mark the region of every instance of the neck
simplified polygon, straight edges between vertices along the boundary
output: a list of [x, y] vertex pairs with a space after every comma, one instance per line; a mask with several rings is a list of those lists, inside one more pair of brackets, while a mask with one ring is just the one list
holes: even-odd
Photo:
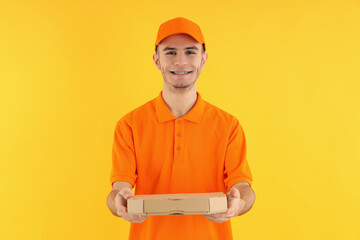
[[164, 87], [162, 92], [162, 96], [166, 104], [172, 113], [176, 118], [180, 118], [187, 114], [192, 108], [195, 104], [197, 100], [196, 85], [191, 88], [187, 90], [183, 91], [172, 91], [169, 89]]

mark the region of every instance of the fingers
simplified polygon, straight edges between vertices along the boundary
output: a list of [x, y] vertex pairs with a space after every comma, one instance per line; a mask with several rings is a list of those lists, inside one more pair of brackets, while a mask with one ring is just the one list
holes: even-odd
[[123, 216], [123, 214], [127, 213], [127, 199], [131, 198], [133, 195], [132, 190], [128, 188], [123, 188], [116, 194], [115, 199], [115, 206], [117, 211], [117, 215], [121, 217]]
[[230, 217], [235, 217], [239, 211], [241, 207], [241, 199], [239, 198], [235, 198], [228, 201], [228, 208], [225, 214]]
[[121, 190], [120, 190], [115, 197], [115, 205], [117, 213], [117, 215], [127, 221], [134, 223], [140, 223], [144, 222], [147, 218], [149, 216], [143, 215], [129, 214], [127, 208], [127, 200], [132, 197], [133, 197], [133, 193], [131, 189], [125, 188]]
[[204, 216], [208, 216], [214, 218], [220, 218], [225, 217], [226, 214], [224, 213], [216, 213], [212, 214], [208, 214]]
[[202, 215], [210, 221], [218, 223], [221, 223], [229, 220], [232, 216], [229, 215], [225, 213], [214, 213], [216, 214], [212, 214]]
[[127, 210], [127, 208], [122, 206], [119, 210], [118, 213], [118, 215], [124, 219], [124, 220], [135, 223], [140, 223], [144, 222], [147, 218], [149, 216], [143, 215], [129, 214]]
[[127, 189], [123, 189], [117, 193], [115, 197], [115, 206], [117, 213], [117, 214], [119, 217], [123, 217], [127, 212], [127, 201], [124, 195], [129, 198], [132, 194], [132, 192], [130, 189], [131, 195]]
[[117, 211], [118, 216], [123, 218], [124, 220], [135, 223], [140, 223], [144, 222], [147, 218], [149, 216], [143, 215], [129, 214], [126, 207], [122, 206], [120, 206], [120, 207]]
[[228, 208], [225, 214], [229, 216], [233, 217], [238, 209], [239, 209], [240, 199], [241, 198], [237, 199], [236, 198], [234, 199], [230, 199], [228, 202]]
[[237, 188], [233, 187], [232, 187], [228, 193], [227, 196], [229, 198], [240, 198], [240, 192]]
[[208, 214], [210, 215], [203, 215], [205, 218], [212, 222], [221, 223], [227, 221], [231, 218], [224, 214], [216, 214], [218, 215], [212, 214]]
[[231, 217], [237, 216], [236, 213], [238, 212], [240, 205], [240, 192], [237, 188], [233, 187], [232, 187], [228, 193], [227, 196], [228, 208], [226, 212], [226, 216], [227, 215]]
[[133, 193], [131, 189], [127, 188], [123, 188], [119, 193], [120, 193], [122, 197], [126, 200], [132, 197], [133, 197]]
[[228, 208], [225, 214], [230, 217], [234, 217], [237, 209], [236, 210], [233, 206], [232, 208]]
[[115, 199], [116, 203], [115, 202], [116, 210], [118, 212], [116, 212], [119, 217], [123, 217], [127, 212], [127, 208], [122, 204], [124, 203], [121, 203], [121, 201], [120, 197], [116, 197]]
[[126, 214], [123, 218], [124, 220], [134, 223], [140, 223], [144, 222], [147, 218], [149, 216], [143, 215], [138, 215], [130, 214]]

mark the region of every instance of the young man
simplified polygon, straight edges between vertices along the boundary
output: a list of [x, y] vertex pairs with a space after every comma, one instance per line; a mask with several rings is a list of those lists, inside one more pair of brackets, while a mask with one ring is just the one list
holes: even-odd
[[[238, 120], [232, 115], [203, 100], [196, 88], [196, 81], [205, 65], [208, 55], [205, 51], [205, 41], [199, 26], [195, 23], [184, 18], [174, 18], [162, 24], [159, 29], [155, 45], [155, 52], [153, 59], [156, 67], [161, 71], [163, 78], [163, 89], [157, 97], [127, 114], [117, 122], [114, 135], [112, 167], [110, 179], [113, 189], [107, 199], [109, 209], [113, 214], [131, 222], [130, 239], [149, 239], [153, 240], [170, 239], [217, 239], [221, 240], [232, 239], [231, 225], [229, 219], [243, 214], [251, 208], [255, 200], [255, 194], [251, 187], [252, 177], [246, 157], [246, 146], [244, 133]], [[135, 194], [161, 194], [184, 193], [219, 192], [227, 193], [228, 208], [227, 213], [203, 215], [149, 216], [132, 215], [127, 212], [126, 201], [133, 196], [132, 189], [136, 185]]]

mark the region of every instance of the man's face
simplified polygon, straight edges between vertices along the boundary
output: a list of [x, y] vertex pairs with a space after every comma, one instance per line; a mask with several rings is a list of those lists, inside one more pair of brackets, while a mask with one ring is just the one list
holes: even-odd
[[181, 89], [190, 89], [195, 84], [198, 77], [207, 60], [207, 53], [202, 53], [202, 45], [190, 36], [186, 34], [175, 34], [163, 39], [158, 46], [157, 54], [153, 54], [153, 58], [156, 66], [161, 72], [164, 79], [164, 84], [168, 84], [170, 88]]

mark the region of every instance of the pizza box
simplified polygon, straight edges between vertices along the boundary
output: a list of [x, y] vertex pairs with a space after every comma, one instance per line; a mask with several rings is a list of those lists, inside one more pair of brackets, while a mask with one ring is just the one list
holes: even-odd
[[221, 192], [212, 192], [210, 193], [196, 193], [174, 194], [161, 194], [141, 195], [137, 195], [127, 200], [128, 213], [132, 214], [147, 215], [194, 215], [218, 213], [222, 213], [227, 211], [227, 198], [225, 194]]

